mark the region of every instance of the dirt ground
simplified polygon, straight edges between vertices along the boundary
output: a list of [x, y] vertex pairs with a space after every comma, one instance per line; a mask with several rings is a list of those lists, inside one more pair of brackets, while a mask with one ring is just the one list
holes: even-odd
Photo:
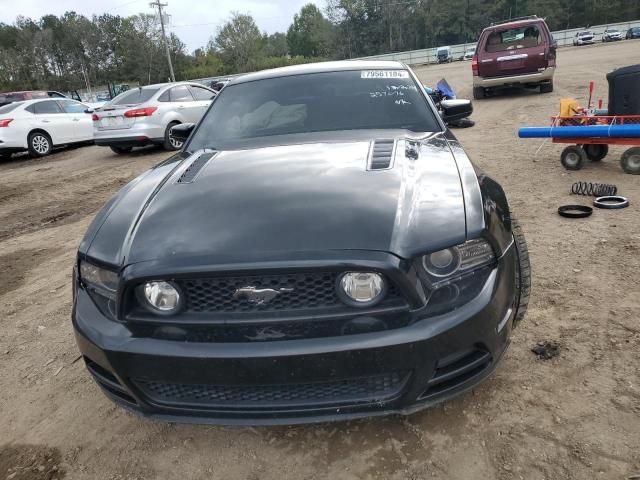
[[[41, 161], [20, 157], [0, 165], [0, 479], [278, 479], [550, 479], [629, 479], [640, 473], [640, 177], [623, 174], [618, 164], [623, 148], [614, 148], [601, 164], [588, 164], [579, 172], [566, 172], [559, 163], [560, 146], [538, 141], [516, 139], [518, 125], [546, 125], [562, 97], [576, 97], [586, 104], [588, 80], [597, 81], [596, 97], [606, 97], [606, 73], [616, 67], [640, 62], [640, 42], [628, 42], [560, 50], [554, 94], [519, 91], [475, 103], [475, 128], [455, 131], [474, 161], [501, 181], [527, 235], [533, 266], [533, 294], [527, 319], [515, 332], [506, 359], [494, 375], [474, 391], [442, 405], [406, 418], [393, 417], [327, 425], [268, 428], [226, 428], [155, 423], [131, 416], [109, 402], [83, 369], [72, 333], [70, 275], [76, 248], [95, 211], [122, 185], [169, 154], [156, 150], [119, 157], [104, 148], [86, 147], [61, 151]], [[589, 204], [591, 199], [569, 196], [571, 183], [580, 180], [613, 183], [632, 201], [629, 209], [597, 211], [586, 220], [567, 220], [556, 215], [558, 204], [571, 203]], [[462, 97], [471, 95], [470, 61], [416, 69], [428, 85], [445, 76]], [[561, 353], [550, 361], [539, 360], [530, 350], [540, 341], [557, 342]]]

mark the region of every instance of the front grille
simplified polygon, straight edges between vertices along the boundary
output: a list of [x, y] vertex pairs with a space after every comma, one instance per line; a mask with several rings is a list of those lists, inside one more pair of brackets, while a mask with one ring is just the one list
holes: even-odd
[[170, 325], [160, 325], [137, 323], [130, 326], [136, 337], [185, 342], [212, 343], [257, 342], [268, 342], [292, 340], [307, 338], [326, 338], [386, 331], [406, 327], [411, 321], [411, 315], [406, 311], [398, 311], [394, 309], [389, 315], [379, 314], [374, 317], [356, 317], [350, 316], [343, 318], [314, 319], [309, 321], [300, 321], [299, 319], [270, 321], [263, 319], [258, 320], [254, 323], [234, 322], [233, 321], [220, 324], [198, 325], [180, 325], [176, 322]]
[[[186, 309], [190, 312], [226, 313], [233, 312], [298, 312], [306, 310], [339, 308], [343, 310], [351, 308], [345, 305], [338, 297], [335, 287], [339, 272], [307, 272], [286, 274], [183, 279], [177, 282], [186, 296]], [[264, 289], [277, 290], [277, 294], [271, 298], [266, 298], [262, 304], [249, 301], [247, 297], [236, 290], [252, 287], [257, 290]], [[391, 286], [380, 306], [402, 305], [403, 301], [396, 288]]]
[[409, 375], [398, 373], [389, 373], [380, 375], [322, 382], [291, 384], [253, 385], [198, 385], [166, 383], [144, 380], [135, 380], [134, 382], [146, 396], [156, 403], [172, 405], [189, 405], [213, 408], [238, 407], [281, 407], [304, 406], [339, 405], [387, 401], [399, 395]]

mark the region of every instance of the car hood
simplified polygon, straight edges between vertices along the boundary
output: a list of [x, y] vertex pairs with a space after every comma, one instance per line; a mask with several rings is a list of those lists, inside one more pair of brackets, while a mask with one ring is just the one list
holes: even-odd
[[298, 252], [315, 252], [337, 250], [369, 250], [389, 252], [404, 258], [464, 241], [466, 233], [464, 200], [458, 168], [448, 143], [441, 133], [420, 138], [397, 137], [391, 168], [371, 171], [368, 167], [373, 140], [310, 143], [217, 152], [188, 184], [177, 180], [203, 152], [197, 152], [185, 158], [175, 167], [165, 166], [166, 173], [152, 172], [153, 178], [143, 179], [128, 190], [111, 210], [91, 245], [89, 255], [122, 265], [151, 260], [205, 257], [211, 261], [239, 262], [247, 259], [281, 257]]

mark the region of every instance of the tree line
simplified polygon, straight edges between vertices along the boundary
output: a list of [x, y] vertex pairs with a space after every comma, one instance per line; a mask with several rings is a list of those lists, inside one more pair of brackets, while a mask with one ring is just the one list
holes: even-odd
[[[545, 17], [551, 30], [575, 28], [640, 19], [640, 0], [327, 0], [324, 12], [313, 4], [306, 5], [295, 15], [287, 31], [268, 35], [260, 30], [251, 15], [235, 13], [212, 36], [207, 45], [190, 53], [175, 32], [169, 34], [168, 42], [176, 77], [180, 80], [225, 75], [312, 61], [350, 58], [443, 45], [474, 42], [482, 29], [494, 21], [532, 14]], [[20, 16], [13, 24], [0, 23], [0, 91], [30, 89], [72, 90], [106, 83], [135, 82], [146, 84], [167, 81], [168, 68], [158, 22], [154, 15], [142, 14], [126, 17], [111, 14], [95, 15], [90, 18], [69, 11], [61, 16], [46, 15], [37, 20]]]

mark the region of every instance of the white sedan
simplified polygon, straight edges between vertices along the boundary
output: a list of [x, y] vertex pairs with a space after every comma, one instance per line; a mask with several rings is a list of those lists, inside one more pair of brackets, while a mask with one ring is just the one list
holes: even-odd
[[57, 146], [93, 140], [93, 124], [91, 114], [84, 113], [88, 108], [86, 104], [70, 99], [58, 98], [60, 99], [41, 99], [16, 102], [0, 107], [0, 157], [7, 158], [13, 153], [28, 150], [32, 156], [37, 157], [47, 155]]

